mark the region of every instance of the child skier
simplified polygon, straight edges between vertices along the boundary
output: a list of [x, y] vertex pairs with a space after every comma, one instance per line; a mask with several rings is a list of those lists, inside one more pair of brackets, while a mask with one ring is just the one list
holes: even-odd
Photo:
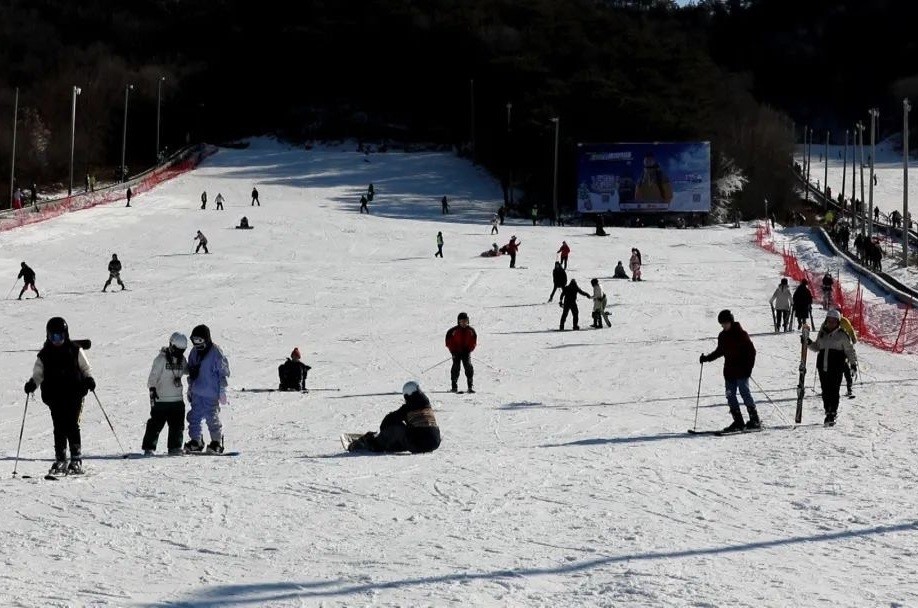
[[103, 292], [106, 292], [108, 286], [111, 284], [112, 280], [115, 280], [123, 291], [126, 287], [120, 278], [120, 273], [122, 269], [122, 264], [118, 259], [116, 254], [112, 254], [112, 258], [108, 264], [108, 271], [110, 275], [103, 287]]

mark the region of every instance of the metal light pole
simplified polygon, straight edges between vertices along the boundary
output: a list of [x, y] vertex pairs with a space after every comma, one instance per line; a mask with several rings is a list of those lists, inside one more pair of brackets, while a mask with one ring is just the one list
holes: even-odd
[[511, 207], [514, 205], [513, 178], [512, 177], [512, 157], [511, 134], [511, 117], [512, 103], [508, 102], [506, 105], [507, 113], [507, 143], [508, 151], [507, 149], [508, 175], [509, 203]]
[[[822, 192], [824, 199], [827, 199], [828, 187], [828, 160], [829, 154], [830, 132], [827, 130], [826, 137], [824, 160], [824, 179], [823, 181]], [[828, 201], [826, 200], [825, 209], [828, 210]]]
[[858, 125], [856, 122], [853, 130], [852, 153], [852, 188], [851, 193], [852, 217], [856, 219], [857, 215], [855, 202], [856, 198], [856, 188], [857, 174], [856, 169], [857, 147]]
[[908, 268], [909, 229], [910, 227], [908, 217], [908, 184], [909, 152], [909, 127], [908, 118], [911, 107], [909, 100], [906, 97], [903, 101], [903, 208], [903, 266]]
[[18, 106], [19, 90], [18, 86], [15, 90], [14, 113], [12, 129], [11, 169], [10, 186], [10, 202], [12, 203], [13, 194], [14, 192], [15, 170], [16, 146], [17, 125], [18, 119]]
[[553, 190], [553, 210], [555, 219], [559, 218], [558, 201], [558, 166], [559, 144], [559, 126], [560, 120], [558, 116], [551, 119], [555, 126], [554, 157]]
[[[866, 206], [867, 201], [865, 194], [864, 163], [864, 131], [866, 127], [861, 123], [859, 123], [860, 137], [860, 156], [859, 160], [860, 166], [860, 179], [861, 201], [862, 208], [866, 214], [867, 211]], [[867, 219], [865, 215], [864, 219], [863, 230], [867, 231]]]
[[160, 144], [161, 122], [161, 102], [162, 84], [166, 78], [163, 76], [158, 79], [157, 84], [157, 102], [156, 125], [156, 153], [155, 160], [158, 165], [160, 156]]
[[68, 196], [72, 196], [73, 186], [73, 174], [75, 127], [76, 106], [77, 96], [81, 94], [81, 89], [75, 85], [72, 90], [72, 109], [70, 153], [70, 166], [68, 192]]
[[[805, 145], [804, 149], [806, 169], [805, 180], [805, 199], [807, 203], [809, 201], [810, 179], [811, 150], [812, 134], [812, 129], [805, 127], [804, 129]], [[809, 144], [807, 144], [807, 135], [809, 138]]]
[[121, 161], [120, 182], [125, 182], [125, 167], [126, 145], [127, 124], [128, 112], [129, 92], [133, 89], [133, 85], [129, 84], [125, 87], [124, 117], [123, 122], [123, 131], [122, 150]]
[[869, 183], [868, 218], [868, 236], [872, 236], [874, 229], [874, 215], [873, 202], [874, 180], [875, 144], [875, 136], [876, 124], [878, 117], [878, 109], [872, 108], [867, 112], [870, 116], [870, 142], [871, 148], [870, 159]]
[[849, 132], [846, 128], [845, 133], [844, 155], [843, 162], [843, 179], [841, 188], [841, 192], [842, 198], [841, 198], [843, 210], [844, 212], [844, 197], [846, 184], [847, 162], [847, 152], [849, 137]]

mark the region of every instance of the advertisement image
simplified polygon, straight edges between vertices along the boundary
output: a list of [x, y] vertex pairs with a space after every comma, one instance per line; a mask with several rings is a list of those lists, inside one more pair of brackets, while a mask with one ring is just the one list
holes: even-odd
[[673, 142], [669, 143], [636, 143], [578, 144], [578, 211], [585, 213], [620, 212], [710, 212], [711, 192], [710, 173], [711, 155], [709, 142]]

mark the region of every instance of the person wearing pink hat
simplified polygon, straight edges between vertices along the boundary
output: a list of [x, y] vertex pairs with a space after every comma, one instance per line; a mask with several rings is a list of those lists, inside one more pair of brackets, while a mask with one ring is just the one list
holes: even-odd
[[279, 390], [284, 391], [295, 391], [308, 392], [305, 386], [308, 372], [311, 367], [302, 363], [299, 349], [296, 346], [286, 361], [278, 367], [279, 378], [280, 378]]

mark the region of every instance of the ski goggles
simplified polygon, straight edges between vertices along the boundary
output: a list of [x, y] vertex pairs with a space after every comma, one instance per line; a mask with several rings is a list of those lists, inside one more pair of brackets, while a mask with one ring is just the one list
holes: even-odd
[[66, 338], [64, 333], [56, 332], [50, 334], [49, 339], [51, 343], [58, 346], [64, 343]]
[[196, 336], [191, 338], [192, 343], [194, 348], [200, 350], [206, 348], [206, 340], [201, 337]]

